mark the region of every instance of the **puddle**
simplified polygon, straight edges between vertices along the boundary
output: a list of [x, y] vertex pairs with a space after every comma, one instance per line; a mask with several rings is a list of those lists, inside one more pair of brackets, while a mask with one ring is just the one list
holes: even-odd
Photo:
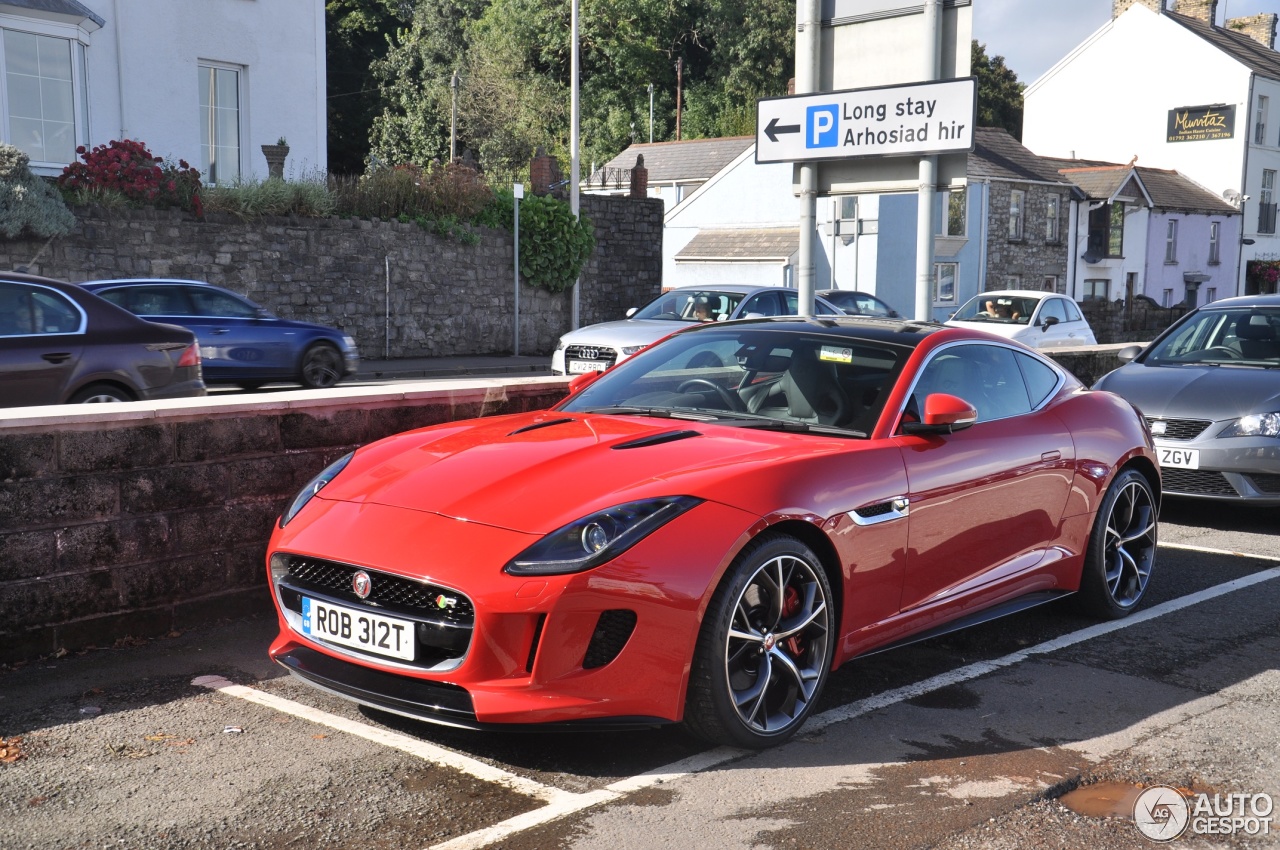
[[1060, 797], [1059, 802], [1074, 812], [1086, 816], [1100, 818], [1133, 818], [1134, 804], [1144, 788], [1131, 783], [1111, 782], [1102, 782], [1080, 787]]

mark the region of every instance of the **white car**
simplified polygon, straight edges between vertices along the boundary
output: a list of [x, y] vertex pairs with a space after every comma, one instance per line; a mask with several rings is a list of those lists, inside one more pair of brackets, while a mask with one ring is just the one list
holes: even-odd
[[[784, 287], [727, 284], [711, 287], [683, 287], [665, 292], [643, 307], [630, 309], [625, 320], [594, 324], [563, 335], [552, 357], [552, 372], [558, 375], [571, 375], [605, 370], [685, 325], [699, 322], [798, 314], [798, 290]], [[838, 316], [845, 313], [822, 298], [815, 296], [815, 315]]]
[[1030, 290], [999, 290], [981, 293], [969, 300], [946, 321], [947, 325], [981, 330], [1014, 340], [1035, 348], [1057, 348], [1096, 344], [1096, 338], [1076, 302], [1066, 295]]

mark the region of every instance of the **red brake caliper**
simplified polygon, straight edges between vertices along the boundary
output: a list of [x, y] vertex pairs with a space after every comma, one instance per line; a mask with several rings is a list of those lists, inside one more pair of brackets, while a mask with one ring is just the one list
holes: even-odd
[[[788, 586], [785, 590], [782, 614], [784, 619], [794, 614], [800, 608], [801, 596], [793, 586]], [[783, 642], [792, 658], [799, 659], [804, 653], [804, 646], [798, 633]]]

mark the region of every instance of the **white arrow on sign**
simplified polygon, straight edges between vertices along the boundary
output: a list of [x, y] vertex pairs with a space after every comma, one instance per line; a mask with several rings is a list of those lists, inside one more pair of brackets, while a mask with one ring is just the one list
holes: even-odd
[[848, 159], [857, 157], [925, 155], [973, 151], [976, 116], [976, 78], [970, 78], [765, 99], [758, 101], [756, 159], [758, 163]]

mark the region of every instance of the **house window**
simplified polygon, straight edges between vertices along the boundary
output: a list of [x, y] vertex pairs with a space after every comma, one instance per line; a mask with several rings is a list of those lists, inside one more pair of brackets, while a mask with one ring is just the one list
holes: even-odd
[[1010, 240], [1019, 240], [1023, 238], [1025, 198], [1026, 192], [1022, 190], [1011, 190], [1009, 210], [1008, 236]]
[[934, 263], [934, 281], [933, 302], [937, 305], [953, 305], [957, 303], [956, 284], [958, 269], [958, 263]]
[[1210, 223], [1209, 240], [1208, 263], [1213, 264], [1220, 264], [1220, 223], [1215, 221]]
[[1207, 304], [1217, 300], [1217, 292], [1216, 287], [1210, 287], [1205, 290], [1205, 303]]
[[1012, 290], [1022, 289], [1022, 279], [1021, 275], [1007, 275], [1003, 277], [1004, 284], [1004, 288]]
[[1173, 306], [1172, 301], [1173, 291], [1170, 287], [1163, 290], [1162, 306], [1167, 308]]
[[1124, 204], [1120, 202], [1111, 202], [1091, 210], [1089, 216], [1088, 252], [1099, 257], [1121, 257], [1123, 245], [1124, 213]]
[[1274, 194], [1276, 170], [1264, 170], [1262, 174], [1262, 185], [1260, 195], [1258, 233], [1263, 234], [1274, 234], [1276, 230], [1276, 204], [1274, 200]]
[[240, 119], [240, 71], [234, 68], [204, 65], [198, 67], [199, 79], [201, 126], [201, 149], [204, 172], [209, 183], [214, 184], [234, 182], [239, 179], [241, 170]]
[[1268, 116], [1269, 97], [1258, 95], [1255, 117], [1254, 139], [1254, 143], [1260, 145], [1265, 144], [1266, 136], [1266, 127]]
[[1178, 219], [1171, 219], [1167, 221], [1165, 263], [1168, 264], [1177, 264], [1177, 247]]
[[966, 221], [966, 189], [945, 190], [937, 192], [934, 207], [934, 236], [962, 237], [965, 235]]
[[1083, 300], [1108, 300], [1109, 296], [1109, 279], [1085, 279], [1084, 284]]
[[1045, 236], [1046, 242], [1053, 243], [1059, 242], [1061, 238], [1060, 218], [1061, 206], [1061, 196], [1055, 193], [1051, 193], [1047, 196], [1046, 205], [1046, 227]]
[[1055, 293], [1059, 292], [1058, 284], [1060, 279], [1055, 275], [1045, 275], [1042, 280], [1042, 291]]
[[4, 137], [27, 154], [33, 166], [60, 167], [76, 160], [76, 145], [87, 143], [87, 104], [84, 47], [76, 40], [38, 33], [5, 29], [3, 35], [4, 103]]

